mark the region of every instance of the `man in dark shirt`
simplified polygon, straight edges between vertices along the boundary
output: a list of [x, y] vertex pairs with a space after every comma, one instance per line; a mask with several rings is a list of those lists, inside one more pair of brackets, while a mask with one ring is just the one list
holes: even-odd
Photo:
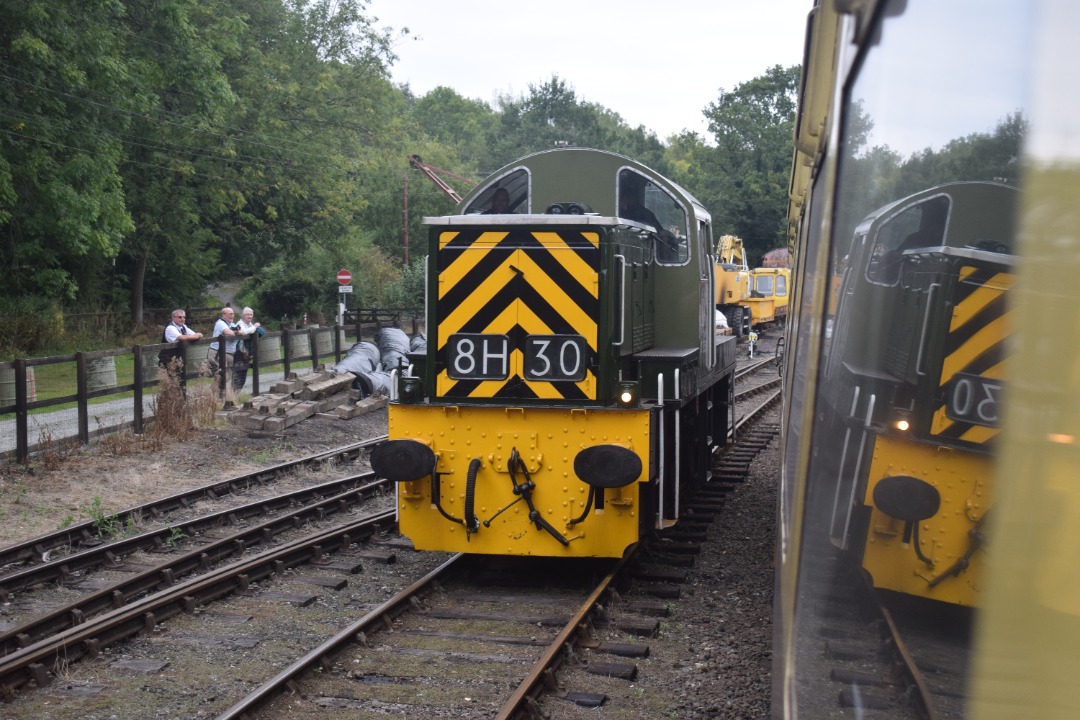
[[509, 194], [506, 188], [499, 187], [495, 190], [492, 196], [490, 208], [481, 214], [506, 214], [511, 212], [509, 208]]
[[620, 207], [619, 216], [623, 218], [644, 224], [652, 227], [655, 231], [659, 232], [662, 228], [661, 224], [655, 214], [640, 202], [632, 192], [624, 192], [620, 194]]

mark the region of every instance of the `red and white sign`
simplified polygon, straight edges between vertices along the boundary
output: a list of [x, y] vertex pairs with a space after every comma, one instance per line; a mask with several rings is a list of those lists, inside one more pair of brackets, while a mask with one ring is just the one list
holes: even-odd
[[347, 270], [343, 269], [339, 270], [336, 277], [339, 284], [344, 285], [350, 285], [352, 278], [351, 272]]

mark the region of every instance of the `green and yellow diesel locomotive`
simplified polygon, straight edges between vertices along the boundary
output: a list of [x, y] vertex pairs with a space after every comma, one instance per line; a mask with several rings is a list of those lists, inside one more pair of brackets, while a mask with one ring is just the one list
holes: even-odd
[[727, 441], [732, 405], [736, 338], [715, 334], [710, 216], [698, 201], [677, 185], [630, 158], [591, 149], [563, 148], [529, 155], [495, 172], [459, 203], [458, 214], [424, 219], [428, 228], [426, 352], [410, 355], [411, 366], [396, 373], [389, 415], [389, 441], [372, 453], [375, 472], [397, 482], [400, 529], [418, 549], [564, 557], [618, 557], [646, 534], [677, 522], [686, 486], [708, 481], [714, 449]]
[[820, 461], [834, 463], [825, 497], [831, 496], [829, 533], [835, 544], [855, 552], [876, 587], [962, 605], [977, 605], [986, 556], [982, 528], [991, 503], [992, 448], [998, 429], [1011, 319], [1006, 294], [1013, 281], [1012, 238], [1018, 195], [1014, 188], [993, 182], [954, 182], [925, 190], [875, 210], [858, 225], [849, 249], [834, 315], [827, 316], [826, 363], [821, 379], [822, 433], [837, 438], [839, 453], [832, 447]]

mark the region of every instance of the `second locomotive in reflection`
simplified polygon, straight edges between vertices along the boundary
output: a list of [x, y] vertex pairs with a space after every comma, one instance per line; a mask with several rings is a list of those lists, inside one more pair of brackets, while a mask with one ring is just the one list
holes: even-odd
[[1007, 349], [1012, 321], [1007, 299], [1015, 272], [1011, 241], [1019, 193], [1015, 188], [988, 182], [955, 182], [927, 189], [874, 211], [857, 226], [837, 288], [835, 314], [826, 317], [825, 364], [821, 385], [823, 411], [817, 431], [840, 451], [823, 453], [815, 460], [827, 469], [827, 481], [814, 489], [819, 512], [828, 514], [833, 542], [855, 552], [876, 587], [962, 605], [977, 605], [987, 550], [982, 541], [992, 499], [992, 451], [999, 429], [1001, 396], [1006, 381]]

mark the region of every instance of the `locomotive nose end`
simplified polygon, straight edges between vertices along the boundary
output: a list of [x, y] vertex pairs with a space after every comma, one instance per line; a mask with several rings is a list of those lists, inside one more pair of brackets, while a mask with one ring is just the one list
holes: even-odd
[[574, 471], [580, 479], [592, 487], [603, 488], [619, 488], [630, 484], [640, 476], [642, 471], [642, 462], [638, 455], [627, 448], [616, 445], [607, 444], [589, 447], [576, 454], [574, 461]]
[[399, 440], [388, 440], [372, 450], [370, 460], [372, 469], [377, 475], [395, 482], [406, 482], [418, 480], [431, 474], [436, 462], [435, 456], [431, 448], [424, 444], [413, 440]]

